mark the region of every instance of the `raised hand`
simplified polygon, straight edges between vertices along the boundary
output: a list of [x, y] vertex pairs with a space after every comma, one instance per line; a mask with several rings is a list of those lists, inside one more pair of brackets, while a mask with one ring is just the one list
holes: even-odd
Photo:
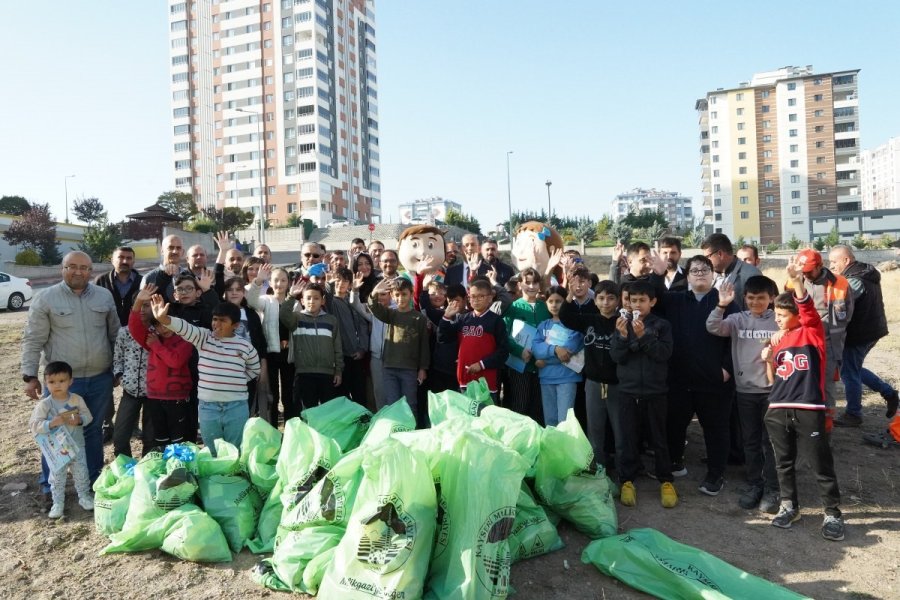
[[805, 279], [803, 274], [802, 267], [797, 260], [796, 256], [790, 256], [788, 262], [786, 272], [788, 278], [793, 285], [795, 297], [801, 298], [806, 295]]
[[651, 251], [651, 266], [654, 273], [660, 276], [664, 276], [667, 271], [668, 265], [665, 259], [663, 259], [655, 249]]
[[364, 276], [360, 271], [354, 274], [352, 285], [352, 289], [355, 291], [359, 291], [364, 284]]
[[438, 265], [435, 262], [435, 257], [429, 254], [422, 257], [417, 266], [418, 273], [427, 274], [431, 273], [437, 270]]
[[457, 298], [448, 303], [448, 305], [444, 313], [444, 317], [448, 319], [452, 319], [458, 314], [462, 311], [462, 305], [463, 299]]
[[499, 285], [498, 274], [495, 267], [492, 265], [487, 273], [487, 276], [490, 281], [492, 286], [496, 286]]
[[553, 271], [560, 263], [564, 255], [563, 249], [557, 249], [550, 255], [545, 275], [550, 275]]
[[212, 270], [207, 268], [202, 271], [196, 278], [197, 283], [202, 293], [208, 292], [212, 286], [214, 279], [214, 274]]
[[164, 325], [168, 325], [170, 323], [170, 319], [168, 315], [169, 308], [169, 304], [165, 302], [162, 296], [158, 294], [154, 294], [151, 299], [151, 306], [153, 314], [157, 321], [158, 321]]
[[220, 252], [229, 250], [233, 248], [234, 244], [230, 238], [228, 231], [220, 231], [215, 235], [215, 240]]
[[135, 298], [135, 304], [138, 305], [150, 301], [153, 295], [157, 293], [158, 287], [154, 284], [148, 283], [145, 287], [141, 289]]
[[301, 295], [308, 285], [310, 283], [299, 276], [293, 283], [290, 288], [288, 295], [292, 297], [297, 298]]
[[722, 306], [726, 306], [732, 303], [735, 298], [735, 290], [733, 282], [725, 280], [719, 289], [719, 304]]
[[265, 281], [269, 280], [271, 274], [272, 268], [271, 264], [266, 263], [261, 265], [260, 265], [255, 279], [255, 283], [260, 287]]
[[625, 250], [625, 246], [621, 241], [617, 241], [615, 246], [613, 247], [612, 254], [612, 258], [613, 262], [619, 262], [622, 258], [624, 254]]

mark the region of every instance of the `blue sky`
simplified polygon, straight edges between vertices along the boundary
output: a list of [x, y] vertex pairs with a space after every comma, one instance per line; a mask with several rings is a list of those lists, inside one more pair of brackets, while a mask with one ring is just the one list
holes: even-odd
[[[859, 68], [862, 147], [870, 148], [900, 134], [900, 82], [896, 58], [896, 25], [900, 20], [900, 5], [835, 2], [647, 2], [613, 3], [599, 1], [543, 2], [505, 0], [448, 2], [386, 0], [376, 3], [383, 221], [397, 221], [397, 204], [421, 197], [442, 196], [459, 202], [489, 229], [507, 214], [506, 153], [509, 149], [513, 210], [540, 210], [547, 202], [545, 181], [550, 178], [554, 210], [563, 214], [601, 216], [614, 195], [635, 187], [659, 187], [700, 198], [696, 100], [717, 87], [733, 87], [758, 72], [790, 65], [812, 65], [820, 72]], [[64, 177], [69, 174], [69, 202], [82, 195], [99, 197], [115, 220], [153, 203], [160, 192], [173, 188], [166, 4], [156, 1], [122, 3], [98, 0], [82, 3], [54, 3], [51, 16], [22, 1], [0, 6], [0, 48], [6, 58], [4, 94], [0, 95], [4, 140], [0, 147], [0, 195], [13, 194], [49, 204], [60, 221], [64, 216]]]

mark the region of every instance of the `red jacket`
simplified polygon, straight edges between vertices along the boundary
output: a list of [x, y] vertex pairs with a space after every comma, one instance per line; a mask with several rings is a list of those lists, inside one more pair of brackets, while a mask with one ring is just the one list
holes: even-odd
[[811, 297], [808, 293], [802, 300], [795, 300], [799, 311], [800, 326], [787, 332], [773, 349], [774, 357], [775, 378], [772, 390], [769, 396], [769, 409], [780, 408], [818, 410], [825, 410], [824, 394], [825, 374], [825, 340], [822, 322]]
[[193, 384], [189, 368], [189, 362], [193, 352], [193, 346], [177, 334], [166, 338], [159, 336], [157, 343], [147, 344], [147, 336], [150, 331], [141, 321], [140, 314], [133, 311], [129, 315], [128, 328], [137, 343], [149, 351], [147, 377], [147, 397], [154, 400], [175, 401], [188, 400]]

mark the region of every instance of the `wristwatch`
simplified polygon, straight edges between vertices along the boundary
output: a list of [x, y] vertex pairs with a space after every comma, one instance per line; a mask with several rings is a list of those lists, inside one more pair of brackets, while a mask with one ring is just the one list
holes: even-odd
[[23, 374], [22, 378], [24, 382], [28, 383], [34, 380], [35, 380], [39, 379], [36, 376], [24, 375]]

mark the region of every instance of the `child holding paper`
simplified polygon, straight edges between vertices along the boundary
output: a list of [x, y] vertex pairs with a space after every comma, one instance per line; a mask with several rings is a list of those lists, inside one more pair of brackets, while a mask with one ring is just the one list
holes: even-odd
[[555, 426], [565, 420], [568, 410], [574, 407], [577, 384], [583, 379], [580, 372], [584, 365], [583, 342], [583, 335], [564, 326], [559, 317], [561, 307], [566, 301], [567, 292], [563, 287], [553, 286], [547, 292], [546, 307], [552, 317], [539, 324], [532, 346], [532, 353], [535, 359], [539, 374], [544, 418], [546, 426]]

